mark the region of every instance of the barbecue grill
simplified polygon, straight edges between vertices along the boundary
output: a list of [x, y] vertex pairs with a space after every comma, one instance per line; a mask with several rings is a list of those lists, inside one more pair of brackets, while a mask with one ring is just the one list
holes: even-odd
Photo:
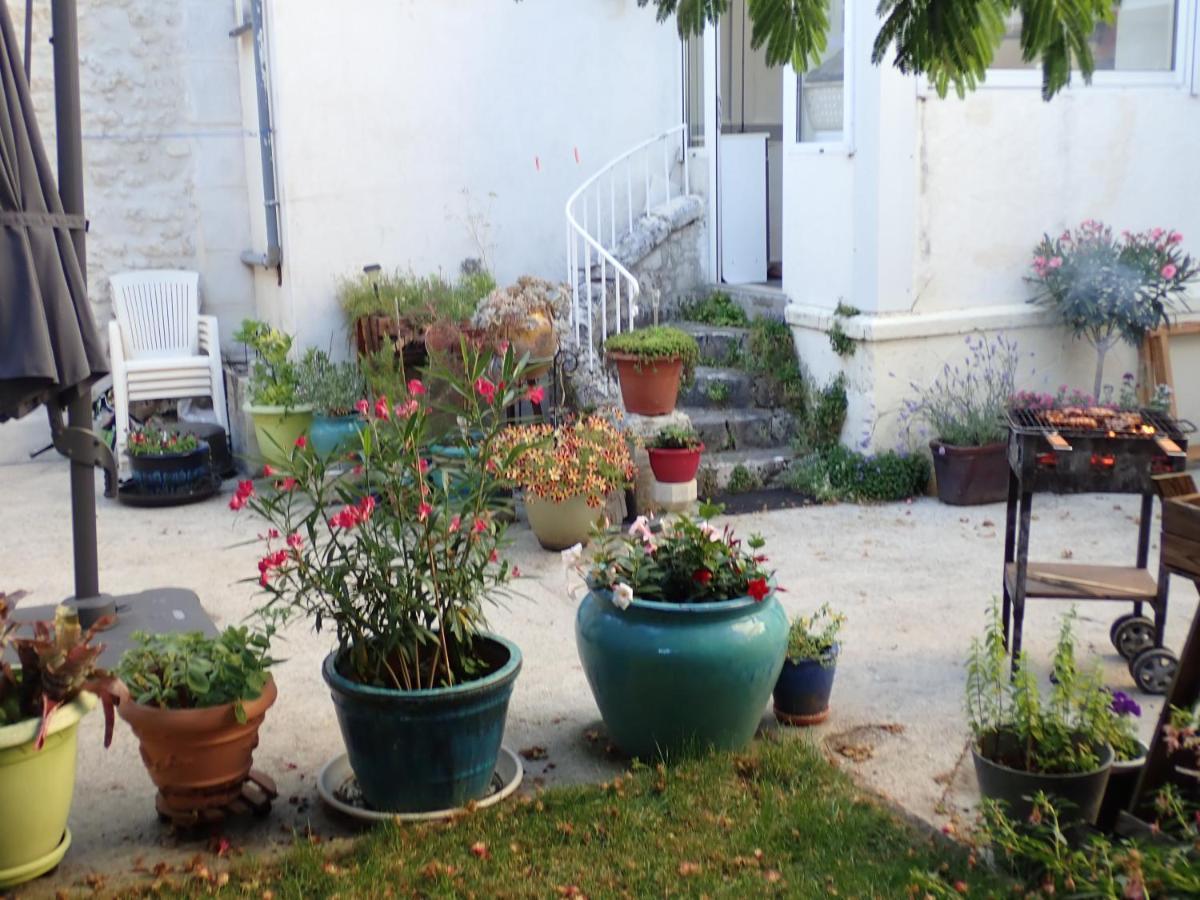
[[[1051, 410], [1027, 408], [1009, 410], [1008, 458], [1010, 471], [1006, 522], [1003, 610], [1006, 643], [1011, 649], [1014, 667], [1021, 648], [1025, 601], [1029, 598], [1114, 601], [1132, 603], [1132, 612], [1115, 619], [1109, 633], [1114, 646], [1129, 663], [1130, 673], [1141, 688], [1151, 693], [1165, 693], [1179, 660], [1163, 646], [1167, 606], [1167, 578], [1156, 579], [1147, 569], [1156, 475], [1183, 471], [1187, 462], [1187, 437], [1195, 427], [1151, 408], [1131, 411], [1095, 406]], [[1029, 562], [1029, 551], [1032, 498], [1034, 492], [1142, 494], [1135, 566]], [[1147, 603], [1153, 611], [1153, 621], [1142, 614]]]

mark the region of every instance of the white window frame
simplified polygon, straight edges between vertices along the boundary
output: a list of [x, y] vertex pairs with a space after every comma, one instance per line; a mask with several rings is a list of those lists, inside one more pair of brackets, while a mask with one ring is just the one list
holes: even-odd
[[[1083, 80], [1082, 72], [1073, 69], [1070, 82], [1064, 92], [1092, 89], [1162, 88], [1179, 90], [1186, 89], [1194, 95], [1200, 92], [1200, 73], [1197, 69], [1197, 10], [1200, 0], [1179, 0], [1176, 26], [1175, 66], [1172, 70], [1152, 71], [1139, 71], [1097, 70], [1093, 74], [1090, 86]], [[985, 80], [978, 84], [977, 90], [1040, 90], [1042, 86], [1042, 73], [1039, 67], [1025, 69], [988, 68]], [[925, 97], [938, 95], [928, 78], [919, 78], [918, 83], [918, 95]]]
[[844, 7], [845, 18], [843, 36], [843, 127], [840, 139], [831, 141], [800, 141], [799, 136], [799, 124], [797, 120], [797, 82], [800, 74], [790, 64], [782, 67], [783, 87], [783, 116], [784, 152], [786, 156], [835, 155], [850, 157], [854, 155], [854, 134], [857, 63], [861, 50], [856, 45], [859, 34], [856, 23], [858, 0], [846, 0]]

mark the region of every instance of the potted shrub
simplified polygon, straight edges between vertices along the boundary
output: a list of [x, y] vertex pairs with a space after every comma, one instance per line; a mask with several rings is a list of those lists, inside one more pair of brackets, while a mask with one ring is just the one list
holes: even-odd
[[300, 392], [303, 399], [313, 409], [313, 418], [308, 433], [315, 452], [323, 457], [342, 456], [357, 443], [357, 435], [363, 421], [358, 408], [366, 393], [365, 381], [354, 362], [334, 363], [324, 351], [310, 347], [303, 358], [300, 369]]
[[258, 494], [251, 482], [241, 484], [233, 507], [249, 506], [269, 522], [283, 546], [269, 547], [259, 565], [259, 583], [268, 595], [264, 613], [307, 617], [317, 631], [331, 629], [337, 646], [325, 659], [321, 671], [330, 689], [351, 767], [368, 806], [382, 812], [421, 812], [460, 807], [483, 796], [489, 786], [504, 730], [508, 703], [522, 660], [517, 645], [486, 631], [486, 605], [498, 597], [513, 572], [499, 554], [506, 526], [501, 522], [504, 454], [518, 454], [523, 447], [499, 444], [507, 407], [519, 400], [523, 370], [510, 350], [494, 369], [492, 352], [463, 345], [457, 373], [438, 373], [461, 399], [456, 430], [438, 436], [443, 444], [460, 448], [461, 479], [433, 473], [424, 452], [431, 413], [425, 383], [412, 380], [404, 397], [376, 397], [358, 444], [359, 466], [335, 468], [308, 447], [300, 448], [282, 469], [274, 489]]
[[134, 645], [123, 654], [117, 666], [119, 715], [128, 723], [140, 742], [142, 760], [159, 792], [159, 811], [172, 816], [197, 814], [206, 809], [221, 809], [238, 797], [249, 774], [261, 724], [278, 693], [268, 670], [274, 661], [268, 656], [272, 629], [257, 633], [246, 627], [229, 626], [216, 638], [198, 632], [159, 634], [134, 633]]
[[705, 449], [703, 442], [690, 426], [676, 426], [662, 428], [646, 445], [650, 466], [656, 479], [661, 483], [673, 484], [690, 482], [695, 478], [700, 464], [701, 455]]
[[[39, 622], [24, 626], [10, 620], [11, 605], [19, 596], [0, 594], [0, 892], [37, 877], [58, 866], [72, 841], [67, 822], [72, 802], [76, 768], [78, 722], [96, 705], [95, 689], [104, 699], [108, 698], [101, 685], [106, 674], [94, 666], [103, 646], [89, 643], [104, 620], [85, 633], [75, 612], [64, 605], [57, 608], [53, 623]], [[111, 734], [111, 704], [106, 701], [106, 747]], [[3, 657], [11, 646], [18, 662], [14, 665]], [[32, 636], [17, 637], [20, 627], [30, 627]]]
[[1029, 281], [1036, 286], [1036, 295], [1029, 301], [1050, 308], [1075, 335], [1092, 343], [1097, 355], [1092, 397], [1100, 397], [1106, 353], [1121, 340], [1137, 348], [1149, 331], [1169, 324], [1171, 312], [1186, 304], [1188, 285], [1200, 275], [1200, 265], [1182, 250], [1182, 235], [1176, 231], [1159, 228], [1137, 233], [1123, 232], [1119, 240], [1113, 236], [1111, 227], [1089, 219], [1073, 231], [1065, 231], [1055, 239], [1046, 234], [1035, 249]]
[[534, 380], [540, 378], [549, 370], [559, 345], [559, 329], [565, 328], [568, 320], [570, 295], [569, 286], [530, 276], [521, 276], [514, 285], [494, 290], [481, 300], [471, 323], [503, 347], [503, 342], [511, 343], [518, 358], [525, 357], [529, 360], [525, 373], [527, 379]]
[[506, 462], [502, 472], [507, 479], [524, 491], [525, 509], [530, 526], [542, 547], [548, 550], [563, 550], [576, 544], [586, 543], [590, 532], [601, 518], [609, 495], [629, 485], [635, 472], [626, 438], [609, 420], [597, 415], [591, 415], [556, 426], [545, 424], [525, 424], [508, 429], [499, 439], [498, 446]]
[[148, 426], [130, 433], [126, 448], [130, 456], [132, 480], [148, 494], [173, 494], [186, 492], [212, 481], [212, 468], [209, 445], [194, 435], [162, 430]]
[[627, 412], [651, 416], [667, 414], [674, 410], [680, 386], [690, 384], [699, 355], [698, 345], [692, 336], [676, 328], [668, 326], [652, 326], [609, 336], [605, 344], [606, 359], [617, 367], [624, 406]]
[[312, 421], [312, 406], [301, 401], [298, 367], [289, 359], [294, 338], [260, 321], [245, 319], [234, 337], [254, 351], [255, 357], [250, 377], [249, 398], [246, 410], [252, 416], [260, 455], [269, 464], [279, 466], [285, 463], [296, 441], [306, 433]]
[[1111, 730], [1110, 696], [1104, 689], [1098, 667], [1082, 672], [1075, 663], [1072, 614], [1064, 619], [1054, 656], [1050, 694], [1044, 701], [1036, 677], [1022, 652], [1011, 674], [999, 611], [993, 601], [985, 637], [973, 639], [967, 666], [966, 695], [968, 717], [973, 736], [972, 753], [981, 793], [985, 798], [1005, 803], [1010, 816], [1024, 820], [1033, 809], [1030, 797], [1042, 791], [1057, 803], [1070, 804], [1063, 815], [1075, 823], [1094, 824], [1114, 757], [1109, 741]]
[[806, 726], [823, 722], [829, 715], [829, 704], [840, 648], [837, 638], [845, 619], [843, 615], [832, 612], [828, 604], [823, 604], [810, 616], [797, 616], [791, 623], [788, 634], [788, 649], [781, 673], [774, 689], [774, 710], [777, 720], [785, 725]]
[[[787, 646], [787, 622], [761, 552], [763, 541], [755, 535], [743, 545], [728, 527], [721, 531], [704, 520], [720, 512], [720, 507], [703, 504], [699, 521], [680, 515], [656, 535], [639, 518], [626, 536], [604, 540], [584, 572], [588, 589], [576, 616], [576, 643], [586, 677], [612, 741], [625, 752], [638, 757], [668, 757], [710, 749], [735, 750], [745, 747], [754, 735], [783, 664]], [[580, 553], [572, 548], [568, 562]]]
[[1120, 812], [1129, 806], [1149, 750], [1136, 736], [1134, 720], [1141, 715], [1140, 705], [1125, 693], [1117, 691], [1111, 694], [1108, 740], [1114, 751], [1114, 760], [1096, 823], [1099, 828], [1105, 831], [1111, 831], [1115, 828]]
[[947, 363], [930, 384], [924, 387], [912, 384], [918, 396], [905, 402], [901, 415], [901, 435], [910, 438], [915, 427], [929, 435], [938, 495], [941, 502], [953, 505], [974, 505], [1001, 501], [1007, 497], [1008, 479], [1006, 408], [1015, 391], [1015, 379], [1019, 356], [1015, 343], [1000, 335], [994, 339], [966, 337], [968, 354], [962, 366], [952, 367]]

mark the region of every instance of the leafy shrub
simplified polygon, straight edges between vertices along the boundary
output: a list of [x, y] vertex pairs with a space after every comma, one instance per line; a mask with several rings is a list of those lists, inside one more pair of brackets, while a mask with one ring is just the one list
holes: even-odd
[[748, 342], [748, 370], [758, 377], [772, 382], [784, 405], [797, 414], [803, 414], [807, 406], [808, 392], [806, 381], [797, 356], [793, 335], [790, 327], [785, 322], [766, 319], [758, 319], [752, 324]]
[[607, 354], [626, 354], [646, 360], [661, 360], [680, 359], [683, 363], [683, 383], [690, 384], [694, 377], [695, 366], [699, 357], [699, 348], [695, 339], [684, 331], [668, 326], [652, 326], [609, 336], [604, 348]]
[[831, 652], [837, 643], [837, 637], [845, 621], [845, 615], [833, 612], [829, 604], [825, 602], [811, 616], [798, 616], [793, 619], [789, 628], [787, 658], [793, 662], [808, 660], [819, 661], [822, 666], [828, 667], [834, 665], [836, 659]]
[[731, 395], [731, 389], [729, 383], [722, 381], [713, 381], [707, 386], [706, 393], [707, 398], [714, 406], [721, 407], [725, 406], [728, 402]]
[[421, 277], [398, 270], [392, 273], [363, 273], [340, 280], [337, 291], [339, 303], [349, 325], [361, 317], [378, 314], [400, 318], [415, 328], [425, 327], [438, 317], [457, 322], [467, 322], [475, 312], [481, 300], [497, 287], [494, 279], [486, 270], [465, 273], [455, 282], [439, 274]]
[[681, 310], [682, 317], [686, 320], [714, 326], [727, 327], [746, 327], [750, 322], [744, 310], [725, 292], [716, 292], [703, 299], [683, 306]]
[[843, 501], [864, 502], [894, 502], [924, 493], [930, 476], [929, 463], [925, 456], [901, 454], [891, 451], [872, 456], [863, 454], [837, 444], [808, 454], [793, 464], [789, 478], [790, 488], [821, 502]]
[[348, 415], [354, 411], [356, 402], [365, 396], [366, 388], [365, 381], [356, 364], [352, 362], [334, 363], [325, 352], [311, 347], [305, 354], [300, 366], [301, 398], [312, 405], [317, 413], [330, 416]]
[[525, 490], [531, 495], [553, 502], [561, 502], [582, 496], [594, 509], [603, 506], [609, 494], [628, 485], [636, 473], [626, 437], [611, 421], [598, 415], [592, 415], [555, 426], [539, 423], [517, 425], [502, 431], [495, 441], [494, 452], [502, 477]]
[[726, 489], [733, 494], [747, 493], [758, 489], [761, 485], [759, 478], [742, 464], [738, 464], [733, 469]]
[[857, 347], [856, 341], [847, 334], [842, 327], [840, 319], [834, 319], [827, 333], [828, 339], [831, 347], [838, 356], [846, 358], [854, 355]]
[[677, 425], [663, 427], [645, 446], [654, 449], [698, 449], [704, 446], [699, 436], [691, 426]]
[[246, 345], [255, 353], [255, 360], [252, 366], [249, 389], [251, 403], [255, 405], [291, 407], [299, 401], [299, 369], [290, 359], [293, 337], [261, 321], [244, 319], [234, 339]]

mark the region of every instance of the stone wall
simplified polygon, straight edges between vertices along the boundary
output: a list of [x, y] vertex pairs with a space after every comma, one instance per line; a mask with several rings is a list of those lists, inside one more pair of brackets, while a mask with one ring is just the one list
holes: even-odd
[[[90, 294], [101, 326], [111, 317], [108, 276], [121, 270], [151, 268], [186, 268], [200, 271], [202, 309], [220, 316], [222, 343], [228, 348], [238, 320], [254, 311], [253, 281], [239, 254], [250, 247], [249, 214], [243, 144], [257, 138], [243, 129], [236, 42], [227, 35], [238, 19], [234, 0], [79, 0], [80, 71]], [[55, 156], [53, 77], [49, 2], [34, 3], [32, 85], [43, 137], [52, 160]], [[9, 4], [18, 34], [23, 34], [25, 3]]]
[[614, 254], [638, 280], [642, 290], [638, 321], [652, 322], [656, 306], [661, 320], [670, 318], [669, 313], [695, 292], [696, 288], [706, 283], [706, 261], [708, 246], [704, 212], [705, 204], [701, 197], [690, 195], [677, 198], [656, 209], [636, 222], [632, 231], [617, 243]]

